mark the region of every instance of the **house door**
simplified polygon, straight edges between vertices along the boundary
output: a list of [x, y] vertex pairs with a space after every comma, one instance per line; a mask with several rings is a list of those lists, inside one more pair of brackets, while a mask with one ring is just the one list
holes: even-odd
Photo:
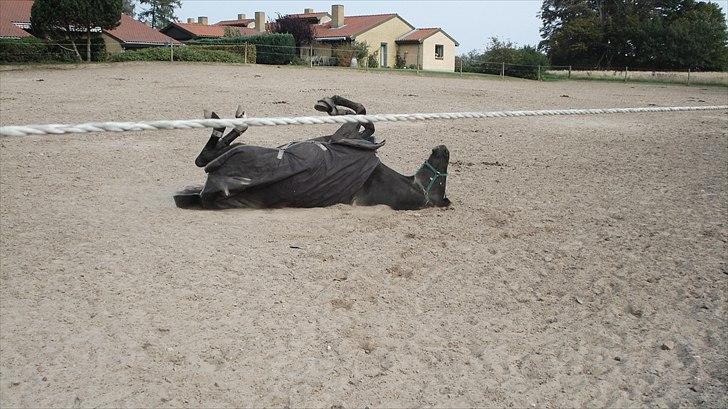
[[381, 43], [379, 53], [379, 66], [382, 67], [386, 67], [388, 66], [387, 61], [387, 43]]

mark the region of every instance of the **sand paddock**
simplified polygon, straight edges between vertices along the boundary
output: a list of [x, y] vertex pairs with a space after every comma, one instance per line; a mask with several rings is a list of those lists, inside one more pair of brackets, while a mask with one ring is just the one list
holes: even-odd
[[[170, 195], [181, 186], [202, 182], [205, 174], [192, 164], [210, 131], [161, 132], [9, 138], [0, 139], [1, 270], [0, 275], [0, 407], [180, 407], [264, 406], [273, 407], [656, 406], [727, 406], [728, 373], [726, 304], [728, 281], [728, 122], [725, 112], [503, 119], [377, 125], [377, 135], [388, 140], [380, 152], [383, 161], [403, 173], [413, 173], [435, 145], [445, 143], [452, 151], [448, 191], [453, 207], [409, 212], [346, 206], [317, 209], [186, 211], [175, 208]], [[0, 71], [0, 118], [7, 124], [201, 117], [202, 108], [211, 107], [230, 117], [240, 101], [251, 116], [312, 115], [315, 99], [338, 93], [364, 103], [371, 113], [726, 104], [728, 89], [640, 84], [436, 78], [339, 70], [193, 64], [140, 64]], [[270, 146], [332, 131], [332, 126], [253, 128], [243, 136], [248, 143]]]

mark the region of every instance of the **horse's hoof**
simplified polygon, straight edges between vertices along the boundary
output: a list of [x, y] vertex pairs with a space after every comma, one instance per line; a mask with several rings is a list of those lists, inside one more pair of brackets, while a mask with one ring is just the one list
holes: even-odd
[[336, 113], [336, 106], [334, 102], [329, 98], [325, 98], [320, 100], [315, 104], [314, 108], [319, 111], [328, 113], [331, 115], [335, 115]]

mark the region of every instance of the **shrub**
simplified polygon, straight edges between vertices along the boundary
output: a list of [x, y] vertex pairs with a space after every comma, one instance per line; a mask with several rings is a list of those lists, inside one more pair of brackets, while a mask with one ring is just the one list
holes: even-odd
[[396, 59], [395, 68], [397, 69], [401, 69], [406, 68], [406, 62], [404, 58], [399, 54], [396, 55]]
[[367, 61], [367, 63], [369, 68], [378, 68], [379, 66], [379, 51], [377, 50], [368, 56]]
[[[174, 61], [207, 62], [240, 63], [244, 63], [244, 58], [238, 54], [227, 51], [206, 49], [201, 47], [182, 47], [174, 49]], [[170, 48], [165, 47], [163, 48], [149, 48], [136, 51], [129, 51], [111, 56], [110, 60], [115, 62], [134, 61], [170, 61], [171, 57], [171, 52]]]
[[[0, 63], [46, 63], [69, 62], [76, 62], [77, 60], [74, 53], [69, 46], [62, 47], [55, 43], [49, 43], [34, 37], [19, 39], [0, 39]], [[92, 61], [99, 61], [106, 60], [107, 57], [105, 48], [105, 44], [100, 37], [92, 37]]]
[[254, 45], [256, 49], [256, 62], [261, 64], [284, 65], [290, 64], [296, 56], [296, 46], [294, 38], [291, 34], [274, 34], [276, 33], [251, 36], [243, 36], [214, 39], [203, 39], [187, 43], [191, 45], [225, 45], [244, 44], [246, 43]]
[[[249, 44], [242, 43], [240, 44], [236, 44], [224, 45], [220, 44], [206, 45], [195, 45], [187, 46], [199, 50], [207, 50], [224, 51], [236, 54], [242, 58], [245, 63], [255, 64], [257, 56], [256, 50], [256, 46]], [[175, 48], [175, 54], [176, 52], [177, 48]], [[247, 52], [245, 51], [247, 46]]]
[[332, 51], [333, 55], [338, 61], [338, 65], [348, 67], [350, 66], [352, 58], [356, 57], [359, 63], [366, 60], [368, 55], [368, 46], [366, 42], [355, 42], [349, 43], [340, 43], [333, 47]]

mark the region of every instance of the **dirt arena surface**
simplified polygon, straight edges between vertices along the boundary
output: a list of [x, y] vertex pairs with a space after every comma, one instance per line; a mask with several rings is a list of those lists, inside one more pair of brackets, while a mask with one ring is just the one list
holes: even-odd
[[[170, 195], [182, 186], [204, 182], [204, 173], [192, 162], [209, 136], [209, 130], [10, 138], [0, 138], [1, 253], [0, 290], [0, 407], [474, 407], [677, 406], [726, 407], [728, 403], [727, 313], [728, 267], [728, 116], [717, 112], [502, 119], [377, 125], [377, 136], [388, 141], [379, 154], [386, 164], [403, 173], [413, 174], [436, 144], [447, 144], [451, 153], [448, 187], [452, 208], [397, 212], [388, 208], [339, 206], [315, 209], [188, 211], [175, 208]], [[0, 116], [2, 124], [197, 118], [208, 107], [229, 118], [241, 102], [251, 116], [315, 115], [312, 106], [318, 98], [340, 93], [362, 103], [373, 113], [727, 104], [728, 89], [717, 88], [588, 82], [545, 82], [422, 77], [340, 70], [194, 64], [141, 64], [0, 71]], [[334, 131], [334, 126], [252, 128], [241, 138], [249, 143], [272, 146]]]

